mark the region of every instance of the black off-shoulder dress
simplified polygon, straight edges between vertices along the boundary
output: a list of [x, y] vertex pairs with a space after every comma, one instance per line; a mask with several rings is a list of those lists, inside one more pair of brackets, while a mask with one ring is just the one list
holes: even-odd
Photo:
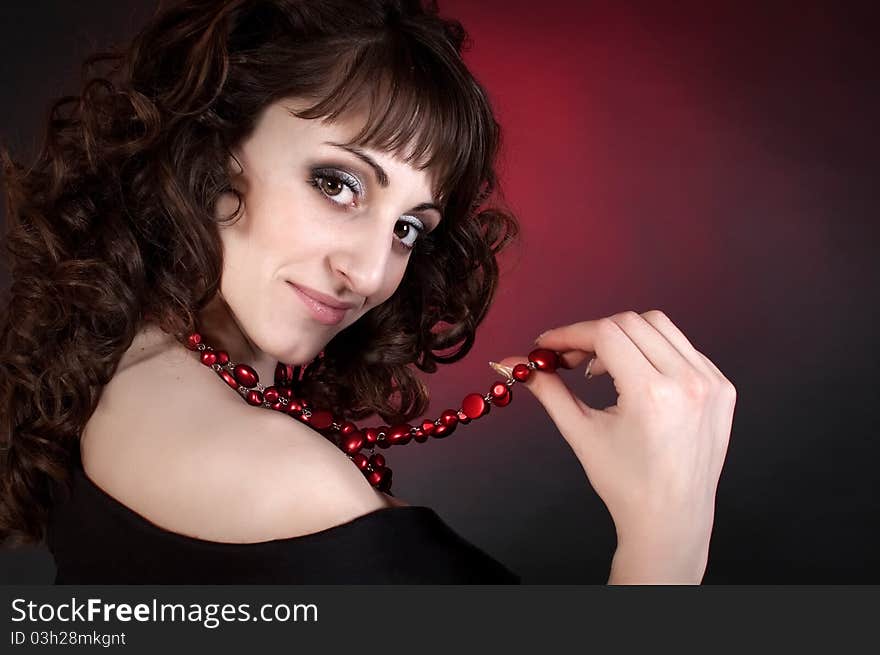
[[71, 493], [64, 493], [50, 512], [47, 540], [57, 566], [56, 584], [519, 584], [520, 578], [506, 567], [452, 530], [432, 509], [422, 506], [389, 507], [376, 510], [346, 523], [309, 535], [245, 544], [222, 543], [190, 537], [161, 528], [109, 495], [88, 477], [80, 465], [73, 470]]

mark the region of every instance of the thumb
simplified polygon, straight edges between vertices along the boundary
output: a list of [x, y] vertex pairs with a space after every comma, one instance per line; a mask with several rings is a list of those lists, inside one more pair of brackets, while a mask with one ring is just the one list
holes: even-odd
[[[538, 370], [532, 370], [526, 381], [522, 382], [542, 405], [552, 420], [566, 439], [577, 430], [582, 430], [583, 421], [593, 410], [573, 394], [558, 373]], [[511, 368], [520, 363], [528, 363], [528, 356], [514, 356], [505, 358], [497, 363]]]

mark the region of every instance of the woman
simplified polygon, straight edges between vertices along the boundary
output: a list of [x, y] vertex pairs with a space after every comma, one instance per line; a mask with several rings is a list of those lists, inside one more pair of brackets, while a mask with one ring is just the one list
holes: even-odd
[[[57, 102], [40, 158], [28, 171], [6, 159], [13, 285], [2, 325], [0, 407], [5, 442], [0, 528], [9, 541], [47, 540], [58, 564], [57, 582], [105, 583], [330, 582], [517, 582], [504, 566], [462, 539], [428, 508], [409, 506], [390, 494], [391, 472], [377, 448], [443, 436], [489, 408], [466, 408], [402, 432], [395, 429], [424, 415], [428, 393], [408, 366], [431, 372], [466, 355], [493, 296], [498, 276], [497, 256], [518, 234], [516, 218], [487, 204], [493, 195], [499, 130], [484, 92], [460, 60], [464, 30], [415, 1], [188, 0], [159, 12], [124, 54], [93, 59], [113, 66], [86, 85], [80, 97]], [[699, 582], [705, 568], [717, 481], [727, 446], [735, 394], [725, 377], [660, 312], [627, 313], [550, 330], [517, 376], [545, 406], [610, 510], [619, 536], [610, 582]], [[599, 412], [572, 397], [553, 368], [578, 366], [594, 353], [593, 372], [610, 372], [621, 394], [618, 406]], [[374, 413], [388, 424], [371, 431], [353, 423]], [[506, 373], [526, 357], [502, 360]]]

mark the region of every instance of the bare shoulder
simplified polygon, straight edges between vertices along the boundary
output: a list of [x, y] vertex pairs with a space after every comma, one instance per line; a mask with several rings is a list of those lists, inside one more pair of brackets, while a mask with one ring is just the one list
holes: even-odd
[[250, 407], [182, 348], [146, 340], [133, 344], [110, 383], [104, 388], [98, 405], [81, 436], [82, 463], [88, 476], [106, 492], [158, 526], [188, 536], [220, 542], [247, 543], [306, 535], [345, 523], [377, 509], [407, 504], [376, 491], [342, 452], [320, 434], [282, 414]]

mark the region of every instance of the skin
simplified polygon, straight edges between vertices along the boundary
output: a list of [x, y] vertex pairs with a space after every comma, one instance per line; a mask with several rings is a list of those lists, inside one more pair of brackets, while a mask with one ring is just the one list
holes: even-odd
[[[707, 357], [698, 351], [666, 314], [656, 309], [642, 313], [627, 311], [596, 320], [583, 321], [546, 331], [536, 341], [537, 346], [562, 353], [562, 368], [572, 368], [595, 356], [591, 372], [611, 375], [618, 393], [617, 404], [604, 409], [592, 407], [576, 396], [557, 373], [538, 372], [525, 383], [551, 417], [581, 463], [589, 481], [610, 512], [617, 532], [618, 541], [608, 584], [699, 584], [705, 572], [713, 523], [716, 490], [728, 446], [736, 398], [735, 387]], [[526, 360], [525, 356], [504, 359], [501, 364], [509, 367]]]
[[[388, 186], [382, 187], [373, 169], [354, 154], [325, 142], [343, 143], [355, 134], [360, 121], [354, 117], [335, 125], [293, 117], [287, 109], [301, 107], [294, 99], [269, 105], [252, 134], [234, 153], [238, 162], [230, 162], [230, 169], [240, 171], [232, 183], [244, 196], [245, 210], [241, 220], [219, 229], [225, 255], [220, 297], [202, 317], [203, 333], [215, 343], [223, 343], [234, 360], [251, 363], [263, 380], [271, 380], [277, 360], [295, 364], [311, 362], [334, 336], [393, 295], [403, 278], [411, 253], [405, 248], [417, 237], [411, 222], [417, 221], [428, 233], [437, 227], [442, 217], [437, 209], [409, 210], [423, 203], [433, 203], [433, 177], [396, 157], [370, 149], [366, 151], [387, 174]], [[328, 326], [315, 321], [286, 281], [302, 285], [355, 305], [338, 325]], [[309, 183], [316, 168], [344, 169], [363, 184], [361, 198], [337, 181], [321, 177], [318, 188]], [[238, 201], [229, 193], [217, 205], [217, 217], [232, 215]]]
[[[297, 119], [279, 102], [262, 114], [255, 130], [235, 153], [240, 170], [233, 182], [245, 197], [245, 212], [237, 223], [220, 229], [225, 253], [221, 292], [200, 317], [207, 343], [223, 345], [234, 361], [251, 363], [263, 380], [272, 380], [275, 362], [308, 363], [340, 331], [389, 298], [401, 282], [410, 255], [398, 240], [410, 238], [400, 220], [415, 217], [432, 230], [441, 218], [436, 210], [409, 211], [415, 206], [432, 201], [433, 178], [387, 153], [367, 151], [388, 173], [387, 188], [357, 156], [323, 142], [346, 142], [361, 127], [357, 115], [335, 125]], [[392, 504], [404, 504], [373, 490], [340, 450], [306, 426], [278, 414], [248, 407], [187, 350], [154, 328], [145, 325], [122, 360], [80, 439], [85, 471], [107, 492], [163, 528], [204, 539], [243, 543], [314, 533]], [[714, 517], [715, 494], [728, 443], [736, 397], [735, 388], [706, 356], [699, 352], [664, 313], [654, 310], [640, 314], [630, 311], [547, 330], [536, 344], [563, 353], [563, 368], [573, 368], [594, 356], [593, 375], [611, 374], [619, 394], [617, 406], [594, 409], [575, 396], [557, 373], [535, 372], [526, 383], [566, 439], [613, 518], [618, 537], [609, 584], [697, 584], [703, 579]], [[287, 284], [290, 280], [355, 304], [339, 325], [327, 326], [315, 321]], [[307, 182], [316, 167], [340, 167], [359, 177], [367, 192], [361, 201], [332, 184], [326, 188], [338, 203]], [[232, 213], [238, 202], [230, 195], [218, 204], [218, 217]], [[527, 360], [520, 355], [500, 361], [506, 367]]]
[[[233, 360], [253, 365], [262, 381], [272, 381], [276, 362], [310, 363], [335, 335], [389, 298], [399, 286], [408, 264], [417, 224], [429, 233], [442, 220], [438, 208], [412, 208], [434, 202], [435, 177], [393, 153], [360, 149], [384, 170], [380, 175], [354, 153], [329, 144], [348, 142], [361, 128], [364, 116], [354, 113], [333, 123], [296, 118], [289, 111], [300, 106], [294, 98], [270, 104], [258, 118], [254, 131], [234, 150], [230, 165], [233, 186], [243, 195], [243, 211], [236, 222], [219, 227], [224, 253], [220, 291], [199, 317], [205, 342], [225, 349]], [[374, 490], [340, 450], [309, 427], [280, 414], [250, 407], [174, 339], [146, 323], [122, 358], [79, 439], [84, 469], [93, 482], [122, 503], [167, 530], [202, 539], [237, 544], [304, 535], [344, 523], [373, 510], [407, 503]], [[329, 326], [316, 321], [289, 285], [288, 280], [353, 304], [340, 324]], [[361, 197], [329, 177], [326, 168], [345, 171], [359, 180]], [[218, 219], [232, 215], [239, 203], [231, 193], [217, 202]]]

